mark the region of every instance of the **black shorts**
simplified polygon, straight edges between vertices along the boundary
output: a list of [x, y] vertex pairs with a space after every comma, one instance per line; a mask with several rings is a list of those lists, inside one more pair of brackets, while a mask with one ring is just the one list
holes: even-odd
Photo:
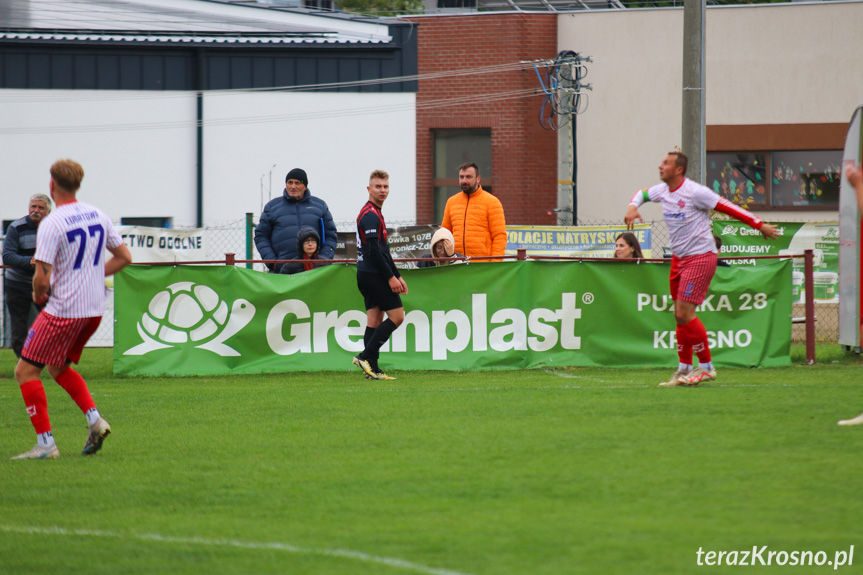
[[358, 271], [357, 274], [357, 284], [360, 292], [364, 298], [366, 311], [367, 310], [377, 307], [383, 311], [387, 311], [404, 307], [399, 294], [393, 292], [388, 283], [380, 274]]

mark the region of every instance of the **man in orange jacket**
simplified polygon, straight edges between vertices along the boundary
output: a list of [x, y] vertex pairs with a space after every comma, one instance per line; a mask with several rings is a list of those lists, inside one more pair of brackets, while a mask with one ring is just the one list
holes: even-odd
[[441, 226], [452, 232], [455, 242], [455, 251], [470, 257], [481, 256], [504, 256], [507, 240], [506, 226], [504, 212], [501, 202], [494, 196], [482, 189], [479, 167], [474, 163], [466, 163], [459, 167], [459, 183], [462, 191], [451, 197], [447, 201]]

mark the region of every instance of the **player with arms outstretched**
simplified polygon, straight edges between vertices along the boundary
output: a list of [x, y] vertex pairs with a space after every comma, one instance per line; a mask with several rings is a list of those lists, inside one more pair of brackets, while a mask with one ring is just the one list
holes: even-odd
[[[82, 453], [89, 456], [96, 453], [111, 430], [109, 424], [101, 416], [81, 375], [71, 368], [71, 363], [78, 363], [84, 346], [99, 326], [105, 305], [105, 276], [118, 272], [131, 262], [131, 254], [110, 220], [100, 209], [77, 201], [77, 193], [84, 175], [83, 168], [76, 162], [66, 159], [55, 162], [51, 168], [50, 192], [57, 208], [42, 221], [38, 230], [33, 285], [33, 300], [38, 304], [47, 303], [29, 331], [15, 374], [29, 415], [37, 435], [36, 446], [12, 459], [53, 459], [59, 457], [48, 414], [46, 394], [41, 379], [41, 372], [47, 365], [49, 374], [70, 396], [86, 416], [89, 429], [88, 436]], [[114, 255], [106, 262], [105, 249]]]
[[[659, 173], [662, 183], [636, 193], [631, 200], [624, 219], [628, 229], [633, 229], [636, 220], [644, 221], [637, 209], [646, 201], [661, 203], [669, 233], [672, 255], [670, 286], [677, 326], [676, 333], [679, 362], [678, 369], [668, 381], [658, 384], [665, 387], [684, 385], [693, 386], [716, 379], [717, 375], [711, 359], [706, 329], [696, 315], [696, 309], [704, 300], [717, 266], [717, 252], [710, 219], [711, 209], [729, 215], [760, 231], [765, 238], [777, 238], [778, 233], [775, 227], [765, 223], [758, 217], [723, 198], [708, 188], [685, 177], [688, 158], [677, 150], [666, 155], [659, 167]], [[693, 369], [693, 353], [698, 354], [699, 368]]]

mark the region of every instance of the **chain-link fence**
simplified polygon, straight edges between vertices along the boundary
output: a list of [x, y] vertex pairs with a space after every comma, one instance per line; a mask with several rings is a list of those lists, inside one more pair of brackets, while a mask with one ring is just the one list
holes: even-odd
[[[250, 218], [206, 226], [204, 230], [205, 241], [207, 248], [207, 260], [224, 261], [226, 253], [234, 253], [237, 260], [260, 259], [253, 240], [254, 223]], [[815, 309], [815, 334], [817, 343], [838, 343], [839, 310], [837, 303], [824, 303], [818, 302]], [[108, 297], [107, 308], [100, 328], [90, 341], [93, 346], [111, 346], [113, 342], [113, 290], [107, 287]], [[644, 222], [651, 226], [652, 242], [655, 257], [661, 257], [663, 247], [668, 246], [668, 229], [663, 219]], [[792, 329], [792, 342], [797, 343], [805, 343], [805, 326], [802, 322], [805, 317], [804, 303], [794, 303], [792, 313], [795, 320]], [[0, 325], [0, 341], [3, 347], [10, 347], [11, 343], [4, 291]], [[596, 219], [590, 220], [579, 219], [579, 225], [584, 226], [619, 226], [621, 222]], [[419, 225], [414, 220], [390, 220], [387, 227], [395, 229], [401, 227]], [[356, 222], [337, 222], [337, 228], [340, 233], [355, 233]], [[258, 271], [265, 271], [264, 264], [240, 264]]]

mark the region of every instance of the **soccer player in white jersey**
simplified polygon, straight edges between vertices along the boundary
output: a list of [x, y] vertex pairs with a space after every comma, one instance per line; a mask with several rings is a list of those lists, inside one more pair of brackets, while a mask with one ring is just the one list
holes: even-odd
[[[51, 459], [59, 457], [59, 451], [53, 438], [41, 373], [45, 365], [52, 377], [70, 396], [86, 416], [89, 430], [82, 455], [95, 455], [111, 430], [109, 424], [101, 416], [82, 377], [71, 367], [71, 363], [78, 363], [84, 346], [99, 326], [105, 303], [105, 276], [114, 274], [131, 263], [131, 254], [108, 217], [100, 209], [77, 201], [77, 193], [84, 175], [83, 168], [76, 162], [66, 159], [55, 162], [51, 167], [50, 193], [57, 207], [40, 225], [34, 258], [36, 263], [33, 285], [33, 300], [38, 304], [46, 304], [29, 331], [15, 374], [29, 415], [37, 435], [36, 446], [12, 459]], [[106, 262], [106, 249], [114, 256]]]
[[[716, 194], [708, 188], [685, 177], [688, 161], [687, 157], [679, 151], [674, 151], [666, 155], [658, 170], [663, 183], [638, 192], [633, 196], [624, 218], [627, 228], [633, 228], [636, 220], [644, 221], [637, 209], [646, 201], [660, 202], [669, 232], [672, 255], [670, 286], [677, 326], [676, 334], [679, 363], [677, 370], [668, 381], [658, 384], [662, 386], [694, 385], [716, 379], [716, 371], [712, 363], [706, 329], [696, 315], [696, 309], [704, 300], [717, 266], [717, 251], [710, 221], [710, 211], [714, 210], [731, 216], [757, 229], [767, 238], [777, 238], [778, 234], [775, 227], [765, 223], [759, 218]], [[699, 368], [693, 369], [693, 353], [698, 354]]]

